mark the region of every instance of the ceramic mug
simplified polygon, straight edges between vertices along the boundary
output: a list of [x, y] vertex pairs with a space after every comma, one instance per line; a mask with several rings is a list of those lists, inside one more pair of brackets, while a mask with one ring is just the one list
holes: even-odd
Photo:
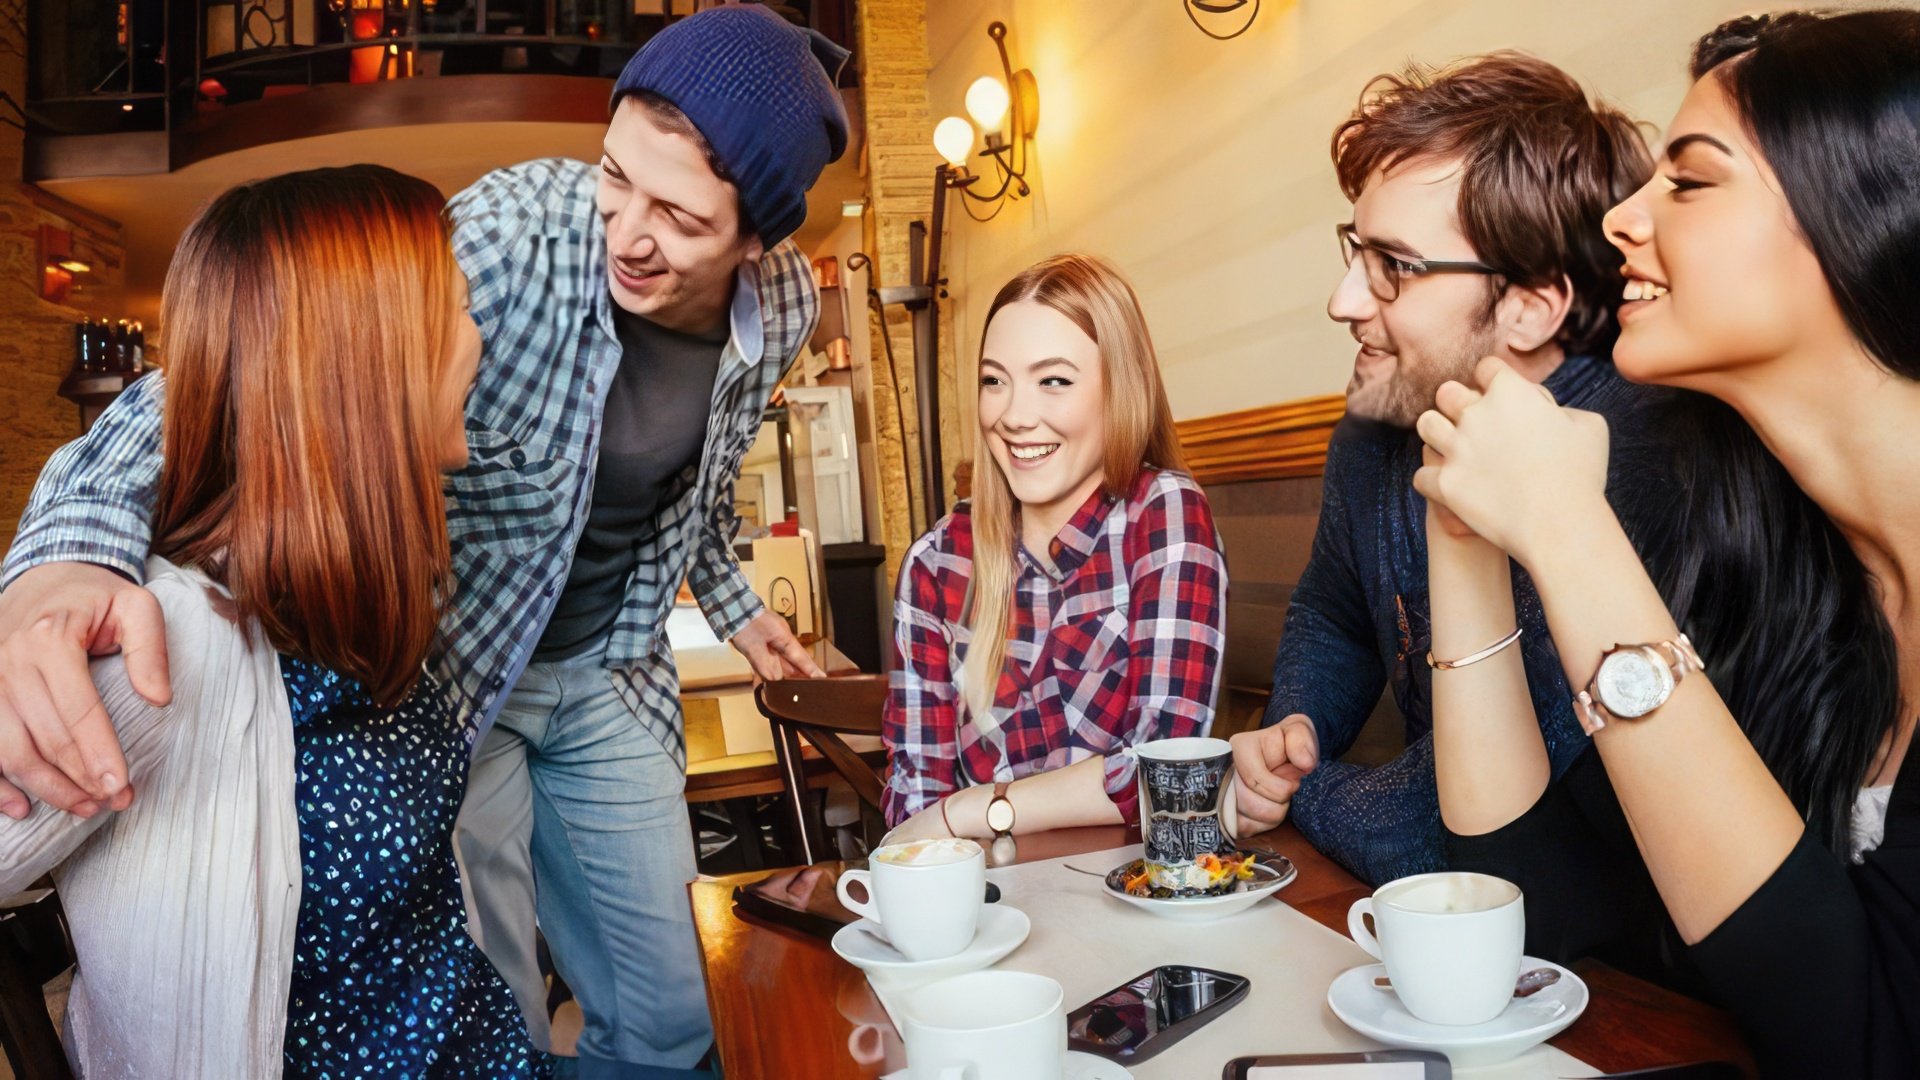
[[1067, 1049], [1067, 1032], [1062, 985], [1050, 977], [1020, 972], [987, 970], [956, 976], [922, 987], [906, 997], [902, 1009], [903, 1038], [906, 1046], [909, 1080], [1062, 1080]]
[[1199, 895], [1230, 890], [1235, 883], [1231, 880], [1209, 888], [1190, 870], [1196, 860], [1207, 854], [1225, 855], [1238, 850], [1225, 809], [1232, 792], [1233, 757], [1231, 744], [1224, 739], [1193, 737], [1146, 742], [1135, 747], [1140, 810], [1147, 872], [1152, 885], [1173, 890], [1178, 895]]
[[[1512, 999], [1523, 953], [1525, 927], [1523, 896], [1517, 885], [1494, 876], [1444, 871], [1393, 880], [1352, 905], [1349, 912], [1349, 933], [1362, 948], [1383, 962], [1397, 998], [1414, 1017], [1433, 1024], [1474, 1025], [1496, 1018]], [[1364, 925], [1368, 914], [1374, 919], [1373, 932]]]
[[[941, 838], [886, 845], [871, 853], [868, 869], [845, 870], [835, 885], [842, 906], [878, 925], [881, 935], [908, 960], [919, 961], [940, 959], [960, 953], [973, 942], [985, 896], [985, 857], [980, 844], [968, 839]], [[868, 898], [865, 902], [854, 900], [847, 889], [852, 881], [863, 882]]]

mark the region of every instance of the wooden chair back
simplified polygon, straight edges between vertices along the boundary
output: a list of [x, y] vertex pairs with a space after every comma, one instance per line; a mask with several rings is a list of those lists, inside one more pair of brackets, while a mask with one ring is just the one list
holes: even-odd
[[771, 725], [782, 778], [782, 799], [797, 837], [803, 861], [811, 864], [826, 854], [823, 825], [808, 793], [802, 741], [815, 747], [865, 804], [880, 809], [884, 783], [881, 773], [841, 738], [846, 735], [879, 737], [888, 685], [885, 675], [858, 675], [823, 679], [791, 679], [763, 682], [755, 691], [756, 704]]

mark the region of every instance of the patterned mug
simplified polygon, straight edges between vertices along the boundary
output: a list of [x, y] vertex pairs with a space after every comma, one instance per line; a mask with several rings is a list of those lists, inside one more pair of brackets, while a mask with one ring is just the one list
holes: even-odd
[[1210, 895], [1230, 891], [1235, 883], [1231, 878], [1214, 884], [1195, 864], [1206, 855], [1229, 855], [1239, 849], [1223, 812], [1232, 788], [1233, 760], [1231, 744], [1224, 739], [1193, 737], [1147, 742], [1135, 748], [1146, 867], [1152, 887], [1170, 889], [1177, 896]]

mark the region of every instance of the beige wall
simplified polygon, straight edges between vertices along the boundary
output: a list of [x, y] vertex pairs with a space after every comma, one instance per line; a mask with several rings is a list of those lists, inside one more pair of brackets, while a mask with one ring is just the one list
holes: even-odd
[[956, 357], [968, 369], [977, 354], [982, 315], [996, 288], [1020, 268], [1046, 254], [1075, 248], [1112, 257], [1131, 277], [1142, 298], [1160, 352], [1175, 416], [1196, 417], [1344, 389], [1354, 347], [1343, 329], [1326, 318], [1323, 306], [1340, 266], [1331, 227], [1348, 213], [1328, 162], [1328, 139], [1369, 77], [1415, 58], [1431, 63], [1498, 48], [1522, 48], [1551, 60], [1633, 115], [1664, 125], [1685, 91], [1685, 59], [1694, 39], [1725, 17], [1765, 6], [1734, 0], [1267, 0], [1250, 33], [1233, 41], [1211, 41], [1189, 24], [1176, 0], [927, 0], [932, 116], [962, 113], [965, 88], [980, 74], [999, 72], [986, 24], [1004, 19], [1015, 65], [1033, 69], [1041, 97], [1034, 196], [982, 225], [958, 215], [950, 230], [947, 269], [954, 283]]

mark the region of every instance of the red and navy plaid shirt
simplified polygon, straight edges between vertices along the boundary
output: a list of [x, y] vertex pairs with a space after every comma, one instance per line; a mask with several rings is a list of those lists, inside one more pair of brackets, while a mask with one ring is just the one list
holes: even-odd
[[1107, 757], [1105, 790], [1130, 821], [1138, 815], [1133, 758], [1117, 751], [1148, 740], [1207, 734], [1213, 718], [1223, 646], [1227, 573], [1207, 499], [1189, 476], [1148, 468], [1123, 502], [1097, 490], [1049, 545], [1050, 565], [1019, 549], [1013, 618], [989, 731], [963, 717], [959, 672], [967, 651], [970, 630], [961, 621], [971, 574], [972, 537], [968, 506], [963, 504], [911, 547], [902, 568], [895, 606], [896, 664], [883, 720], [890, 765], [884, 809], [891, 826], [971, 783], [1011, 781], [1094, 756]]

